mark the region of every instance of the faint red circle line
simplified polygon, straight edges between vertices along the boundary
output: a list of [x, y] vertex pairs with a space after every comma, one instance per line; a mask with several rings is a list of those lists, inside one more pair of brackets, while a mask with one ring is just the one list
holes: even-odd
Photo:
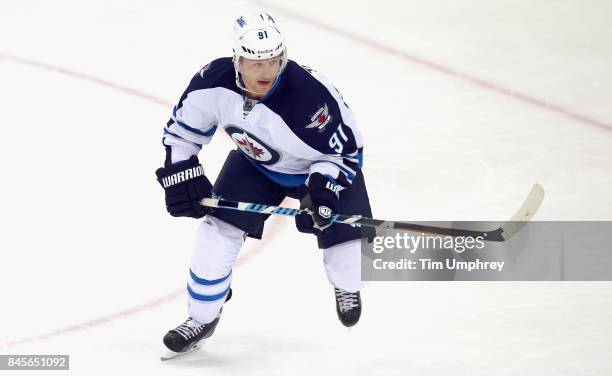
[[6, 348], [39, 340], [43, 340], [60, 336], [75, 332], [84, 330], [110, 322], [120, 318], [130, 316], [153, 308], [173, 300], [183, 295], [185, 289], [178, 289], [165, 295], [130, 308], [124, 309], [108, 315], [85, 321], [75, 324], [66, 326], [46, 333], [41, 334], [8, 341], [0, 345], [0, 348]]
[[[185, 296], [185, 288], [183, 287], [161, 296], [132, 307], [117, 311], [110, 314], [78, 323], [69, 325], [49, 332], [8, 341], [0, 344], [0, 348], [7, 348], [40, 340], [48, 339], [61, 336], [95, 327], [112, 322], [118, 319], [131, 316], [143, 312]], [[236, 268], [244, 265], [249, 262], [257, 255], [261, 254], [262, 247], [264, 247], [273, 239], [276, 232], [272, 232], [271, 234], [267, 233], [265, 239], [261, 240], [255, 245], [245, 254], [240, 256], [235, 265]], [[276, 229], [283, 223], [281, 218], [274, 217], [267, 221], [268, 228]]]
[[[103, 316], [67, 326], [45, 333], [7, 341], [0, 344], [0, 348], [7, 348], [26, 343], [57, 337], [84, 330], [114, 321], [121, 318], [131, 316], [167, 303], [180, 297], [185, 295], [185, 288], [180, 288], [161, 296], [132, 307], [128, 308]], [[172, 103], [129, 87], [123, 85], [84, 74], [74, 71], [21, 57], [10, 55], [0, 53], [0, 59], [6, 59], [18, 63], [50, 71], [75, 78], [84, 80], [116, 90], [159, 104], [166, 106], [172, 106]], [[267, 234], [265, 240], [260, 240], [257, 244], [250, 248], [248, 253], [240, 256], [235, 265], [239, 267], [252, 260], [254, 256], [260, 254], [262, 249], [269, 241], [273, 239], [276, 232], [272, 232], [271, 234]], [[275, 217], [268, 221], [268, 228], [276, 229], [283, 223], [280, 218]]]
[[575, 112], [566, 108], [502, 86], [496, 83], [465, 73], [446, 65], [434, 62], [430, 60], [402, 51], [369, 38], [336, 27], [280, 6], [274, 5], [262, 0], [253, 0], [258, 5], [278, 12], [302, 22], [326, 31], [343, 37], [376, 50], [382, 51], [403, 59], [470, 83], [478, 87], [496, 92], [522, 102], [544, 109], [563, 115], [585, 124], [598, 127], [607, 131], [612, 131], [612, 124], [607, 123]]
[[128, 94], [133, 95], [142, 99], [146, 100], [169, 107], [173, 105], [171, 102], [161, 99], [133, 88], [128, 87], [115, 82], [109, 81], [85, 74], [64, 68], [10, 54], [0, 53], [0, 59], [4, 58], [13, 62], [34, 67], [87, 81], [100, 85]]

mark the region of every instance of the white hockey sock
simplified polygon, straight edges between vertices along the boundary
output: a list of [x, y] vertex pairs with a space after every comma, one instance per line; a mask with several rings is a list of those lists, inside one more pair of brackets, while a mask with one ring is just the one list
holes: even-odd
[[234, 226], [212, 216], [206, 216], [198, 228], [195, 243], [193, 249], [187, 285], [188, 295], [188, 312], [193, 319], [201, 323], [209, 323], [215, 319], [224, 303], [230, 287], [232, 276], [231, 271], [243, 243], [245, 233]]
[[343, 243], [324, 249], [324, 264], [327, 277], [331, 284], [335, 287], [354, 292], [359, 291], [365, 286], [366, 282], [361, 280], [361, 240], [357, 239]]

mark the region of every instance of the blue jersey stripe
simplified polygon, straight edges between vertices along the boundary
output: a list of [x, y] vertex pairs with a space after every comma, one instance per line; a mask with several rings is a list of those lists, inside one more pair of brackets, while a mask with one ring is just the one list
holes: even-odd
[[176, 118], [176, 114], [177, 110], [176, 105], [173, 109], [173, 119], [178, 125], [187, 130], [191, 132], [200, 136], [207, 137], [212, 137], [216, 131], [217, 127], [216, 125], [212, 127], [208, 130], [207, 131], [203, 131], [199, 129], [191, 127], [188, 125], [180, 121]]
[[[259, 171], [276, 183], [285, 187], [297, 187], [304, 184], [306, 179], [309, 176], [306, 174], [288, 174], [277, 172], [271, 171], [262, 166], [258, 162], [252, 161], [249, 157], [245, 155], [245, 159], [250, 163]], [[242, 151], [240, 151], [243, 155]]]
[[323, 163], [330, 163], [334, 165], [340, 169], [340, 170], [346, 174], [348, 179], [351, 180], [355, 177], [356, 173], [348, 169], [348, 167], [338, 164], [338, 163], [327, 160], [318, 160], [320, 161], [316, 161], [312, 162], [313, 166], [314, 164]]
[[186, 140], [186, 139], [180, 136], [175, 134], [176, 133], [171, 132], [166, 128], [164, 128], [164, 135], [168, 135], [176, 138], [181, 140], [182, 141], [190, 143], [200, 148], [204, 145], [190, 140]]

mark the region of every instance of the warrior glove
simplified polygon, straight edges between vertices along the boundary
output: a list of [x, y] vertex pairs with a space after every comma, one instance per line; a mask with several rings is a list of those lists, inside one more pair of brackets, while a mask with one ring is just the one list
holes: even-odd
[[200, 218], [207, 214], [210, 210], [199, 203], [204, 197], [211, 197], [212, 185], [208, 179], [204, 174], [203, 168], [196, 156], [192, 156], [187, 160], [168, 165], [156, 170], [157, 179], [165, 191], [165, 199], [167, 211], [174, 217], [187, 217]]

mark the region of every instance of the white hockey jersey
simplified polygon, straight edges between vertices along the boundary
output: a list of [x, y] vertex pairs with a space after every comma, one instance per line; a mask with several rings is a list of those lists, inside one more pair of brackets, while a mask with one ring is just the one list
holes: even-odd
[[319, 172], [335, 180], [338, 184], [348, 187], [362, 163], [363, 142], [353, 114], [338, 92], [323, 76], [290, 60], [270, 92], [250, 109], [245, 107], [245, 97], [235, 83], [234, 67], [231, 58], [220, 58], [203, 67], [193, 78], [174, 109], [172, 116], [164, 130], [163, 142], [167, 150], [167, 164], [187, 159], [200, 151], [203, 145], [208, 144], [218, 128], [223, 129], [236, 144], [238, 148], [256, 168], [278, 184], [289, 187], [303, 184], [311, 172]]

